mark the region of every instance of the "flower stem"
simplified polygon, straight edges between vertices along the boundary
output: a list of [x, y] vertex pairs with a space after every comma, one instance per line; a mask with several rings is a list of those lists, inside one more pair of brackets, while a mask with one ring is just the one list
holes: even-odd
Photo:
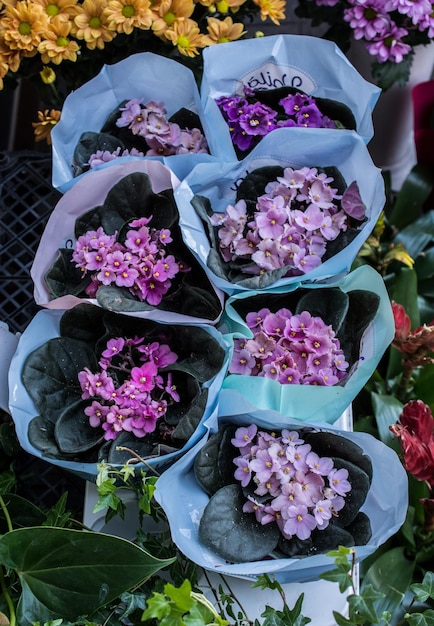
[[397, 392], [397, 397], [401, 402], [405, 403], [408, 393], [411, 381], [414, 368], [413, 366], [409, 366], [404, 359], [403, 363], [402, 374], [398, 387]]

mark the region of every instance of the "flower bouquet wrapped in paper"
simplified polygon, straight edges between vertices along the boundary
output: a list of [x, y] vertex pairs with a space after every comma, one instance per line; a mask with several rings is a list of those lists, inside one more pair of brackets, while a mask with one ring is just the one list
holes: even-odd
[[192, 72], [181, 63], [153, 53], [144, 52], [133, 55], [113, 65], [106, 65], [99, 74], [67, 97], [63, 106], [61, 119], [52, 132], [53, 162], [53, 185], [63, 193], [67, 190], [90, 169], [106, 167], [116, 159], [128, 160], [146, 157], [161, 160], [171, 168], [179, 178], [183, 178], [197, 163], [213, 159], [210, 155], [203, 125], [203, 116], [198, 89]]
[[41, 239], [31, 271], [35, 286], [35, 299], [38, 304], [52, 308], [68, 308], [84, 300], [114, 311], [176, 323], [187, 322], [215, 323], [222, 311], [222, 298], [183, 241], [179, 226], [178, 211], [173, 196], [173, 188], [178, 182], [168, 168], [159, 162], [142, 161], [114, 165], [109, 169], [91, 172], [61, 198], [51, 215]]
[[330, 560], [324, 553], [341, 545], [355, 548], [356, 558], [363, 559], [394, 534], [404, 521], [407, 502], [407, 479], [396, 453], [367, 433], [351, 433], [316, 424], [302, 425], [284, 419], [275, 412], [220, 416], [217, 426], [214, 417], [210, 418], [211, 434], [203, 439], [157, 481], [156, 497], [168, 516], [173, 540], [187, 557], [205, 569], [224, 574], [247, 578], [266, 573], [272, 574], [281, 582], [305, 581], [313, 579], [330, 567]]
[[10, 367], [10, 406], [21, 446], [30, 453], [92, 479], [96, 477], [98, 461], [121, 465], [131, 458], [146, 460], [146, 465], [159, 471], [194, 444], [205, 432], [203, 424], [214, 408], [227, 365], [228, 347], [220, 334], [213, 327], [166, 324], [119, 315], [85, 303], [66, 311], [43, 311], [37, 314], [21, 337]]
[[372, 112], [381, 90], [364, 80], [334, 43], [317, 38], [293, 35], [274, 35], [268, 37], [232, 42], [204, 50], [204, 70], [201, 87], [201, 97], [208, 124], [213, 130], [208, 140], [212, 153], [227, 161], [243, 158], [266, 135], [283, 127], [313, 127], [317, 129], [337, 128], [355, 130], [368, 142], [373, 137]]
[[369, 266], [362, 266], [342, 278], [337, 278], [324, 284], [318, 283], [267, 292], [249, 292], [232, 296], [226, 303], [223, 328], [230, 332], [225, 336], [233, 345], [231, 360], [220, 397], [220, 405], [244, 411], [269, 408], [295, 420], [332, 422], [347, 408], [372, 375], [394, 336], [394, 323], [391, 305], [382, 277]]
[[281, 142], [270, 132], [242, 162], [211, 165], [205, 164], [197, 166], [175, 191], [175, 198], [179, 209], [184, 240], [218, 287], [230, 295], [239, 291], [283, 286], [293, 283], [316, 280], [348, 271], [360, 247], [372, 230], [384, 205], [384, 183], [379, 169], [375, 167], [362, 139], [354, 132], [343, 133], [330, 129], [319, 142], [316, 129], [281, 129]]

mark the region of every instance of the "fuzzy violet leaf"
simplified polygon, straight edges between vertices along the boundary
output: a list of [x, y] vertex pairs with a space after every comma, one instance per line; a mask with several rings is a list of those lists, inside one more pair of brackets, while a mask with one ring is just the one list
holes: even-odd
[[291, 167], [265, 166], [248, 173], [237, 188], [235, 203], [227, 205], [224, 212], [213, 212], [211, 204], [205, 196], [193, 196], [191, 203], [204, 223], [210, 236], [211, 250], [207, 262], [210, 269], [219, 276], [250, 289], [266, 288], [280, 278], [304, 276], [319, 267], [353, 240], [366, 220], [366, 210], [356, 181], [351, 182], [349, 189], [339, 171], [334, 167], [304, 167], [298, 170]]
[[63, 313], [59, 323], [60, 336], [53, 337], [35, 349], [26, 357], [22, 374], [22, 381], [39, 414], [30, 421], [27, 435], [32, 445], [47, 457], [92, 463], [107, 459], [117, 463], [125, 454], [117, 454], [115, 450], [118, 445], [141, 458], [153, 458], [180, 451], [193, 438], [208, 411], [208, 401], [213, 402], [225, 370], [227, 358], [225, 345], [220, 335], [211, 328], [172, 325], [123, 316], [83, 303]]
[[75, 241], [72, 248], [61, 248], [45, 276], [45, 282], [51, 299], [69, 295], [84, 299], [96, 299], [101, 307], [120, 312], [146, 312], [157, 309], [207, 320], [217, 320], [221, 313], [222, 305], [214, 287], [201, 267], [183, 242], [178, 222], [178, 213], [171, 188], [157, 193], [153, 191], [150, 177], [145, 172], [133, 172], [123, 177], [110, 188], [103, 204], [94, 207], [78, 215], [75, 222]]
[[[212, 493], [199, 523], [199, 540], [209, 549], [231, 563], [260, 560], [269, 556], [300, 557], [324, 553], [341, 545], [354, 546], [356, 541], [368, 542], [371, 536], [369, 519], [363, 515], [363, 530], [354, 536], [357, 518], [369, 492], [371, 480], [367, 473], [357, 463], [365, 456], [355, 443], [343, 456], [349, 456], [354, 462], [347, 461], [339, 456], [348, 439], [335, 433], [328, 441], [329, 457], [318, 454], [314, 445], [307, 443], [310, 434], [318, 434], [318, 442], [323, 432], [306, 428], [302, 429], [290, 428], [277, 431], [261, 430], [253, 423], [236, 428], [232, 425], [223, 427], [223, 433], [218, 432], [212, 436], [195, 461], [195, 476], [208, 494]], [[213, 473], [218, 475], [218, 480], [210, 480], [210, 465], [217, 466]], [[232, 466], [231, 472], [227, 472], [227, 464]]]

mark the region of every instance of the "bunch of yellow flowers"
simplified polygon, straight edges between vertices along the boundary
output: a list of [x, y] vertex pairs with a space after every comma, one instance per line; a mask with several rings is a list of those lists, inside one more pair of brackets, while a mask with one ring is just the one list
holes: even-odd
[[[135, 52], [150, 51], [187, 61], [199, 57], [201, 49], [207, 46], [239, 39], [247, 34], [243, 20], [247, 18], [251, 21], [258, 14], [262, 20], [269, 19], [278, 25], [285, 15], [286, 0], [25, 0], [3, 0], [0, 4], [0, 89], [14, 84], [17, 78], [25, 77], [44, 85], [51, 85], [58, 96], [58, 101], [51, 100], [48, 105], [60, 106], [67, 93], [95, 75], [105, 63], [116, 62]], [[55, 83], [63, 88], [64, 94], [59, 96]]]

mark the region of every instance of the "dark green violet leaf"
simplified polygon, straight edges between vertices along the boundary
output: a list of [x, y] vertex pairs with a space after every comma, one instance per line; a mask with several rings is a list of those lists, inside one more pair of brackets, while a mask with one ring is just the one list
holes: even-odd
[[200, 130], [203, 134], [203, 128], [198, 114], [184, 107], [182, 107], [172, 115], [169, 119], [170, 123], [175, 123], [179, 125], [181, 129], [189, 129], [191, 130], [195, 128]]
[[61, 336], [73, 338], [82, 341], [91, 346], [94, 345], [101, 334], [104, 313], [102, 309], [89, 303], [83, 302], [70, 309], [65, 311], [60, 320], [59, 331]]
[[90, 282], [90, 278], [83, 278], [81, 271], [75, 265], [72, 261], [73, 249], [59, 249], [56, 256], [55, 260], [45, 276], [45, 281], [51, 296], [54, 299], [68, 294], [80, 297], [84, 297], [84, 290]]
[[349, 305], [347, 314], [338, 336], [343, 350], [350, 363], [356, 362], [360, 355], [360, 343], [363, 335], [369, 325], [374, 319], [377, 313], [380, 302], [380, 296], [374, 292], [366, 290], [353, 290], [348, 293], [349, 301]]
[[27, 358], [23, 366], [22, 379], [25, 387], [36, 406], [39, 413], [46, 419], [54, 423], [58, 420], [61, 413], [68, 405], [81, 397], [81, 391], [77, 376], [84, 367], [89, 367], [91, 371], [96, 369], [97, 365], [95, 356], [91, 348], [84, 343], [75, 339], [57, 337], [48, 341], [31, 353]]
[[294, 313], [299, 314], [304, 311], [308, 311], [312, 316], [321, 318], [327, 325], [331, 325], [337, 335], [348, 313], [349, 303], [349, 296], [344, 292], [339, 287], [321, 290], [320, 296], [315, 289], [307, 290], [298, 302]]
[[102, 442], [103, 432], [101, 428], [95, 428], [90, 425], [88, 416], [84, 412], [85, 407], [89, 405], [90, 401], [81, 399], [76, 402], [68, 405], [61, 414], [55, 425], [54, 434], [56, 441], [61, 452], [67, 454], [76, 455], [94, 448]]
[[346, 527], [353, 522], [356, 516], [363, 504], [367, 496], [370, 486], [370, 480], [366, 472], [362, 469], [349, 461], [331, 457], [334, 463], [334, 467], [338, 469], [348, 469], [348, 479], [351, 485], [351, 491], [346, 495], [344, 508], [339, 511], [337, 517], [333, 519], [338, 526]]
[[283, 175], [284, 168], [280, 166], [263, 166], [265, 167], [258, 168], [248, 173], [238, 186], [236, 196], [236, 202], [242, 199], [256, 204], [257, 198], [265, 193], [265, 187], [270, 181], [274, 180]]
[[36, 448], [43, 452], [44, 456], [57, 457], [60, 452], [54, 438], [54, 423], [41, 416], [36, 416], [30, 421], [28, 429], [28, 435], [30, 443]]
[[349, 531], [334, 523], [330, 523], [324, 530], [313, 529], [311, 537], [312, 541], [312, 545], [306, 554], [309, 556], [317, 554], [323, 554], [336, 549], [341, 545], [347, 547], [351, 547], [355, 545], [355, 540]]
[[197, 480], [201, 486], [208, 495], [212, 495], [219, 489], [225, 485], [225, 483], [221, 475], [216, 459], [218, 456], [220, 446], [224, 432], [224, 428], [220, 428], [216, 433], [212, 434], [204, 445], [199, 451], [194, 460], [194, 473]]
[[359, 511], [352, 523], [346, 526], [346, 530], [353, 536], [354, 540], [354, 545], [367, 545], [372, 536], [372, 529], [371, 524], [369, 518], [363, 511]]
[[260, 560], [270, 554], [277, 546], [280, 534], [278, 527], [272, 523], [265, 525], [257, 522], [253, 514], [245, 514], [242, 510], [245, 500], [242, 489], [239, 485], [233, 484], [221, 488], [211, 497], [203, 512], [199, 527], [199, 540], [205, 546], [227, 561], [234, 563], [239, 563]]
[[200, 387], [198, 381], [192, 376], [187, 373], [177, 369], [175, 363], [173, 367], [168, 368], [172, 376], [172, 386], [175, 387], [180, 396], [180, 400], [168, 406], [165, 418], [166, 423], [170, 426], [176, 426], [180, 421], [189, 411], [191, 405], [195, 398], [200, 392]]
[[208, 397], [208, 389], [206, 388], [199, 391], [193, 399], [190, 405], [188, 412], [182, 416], [173, 432], [172, 437], [176, 440], [186, 442], [194, 433], [199, 424], [199, 423], [203, 416], [205, 410]]
[[73, 164], [75, 177], [77, 176], [88, 170], [89, 170], [89, 158], [98, 151], [104, 151], [113, 152], [119, 147], [122, 151], [125, 147], [120, 139], [113, 136], [111, 134], [89, 131], [81, 134], [81, 135], [73, 153]]

